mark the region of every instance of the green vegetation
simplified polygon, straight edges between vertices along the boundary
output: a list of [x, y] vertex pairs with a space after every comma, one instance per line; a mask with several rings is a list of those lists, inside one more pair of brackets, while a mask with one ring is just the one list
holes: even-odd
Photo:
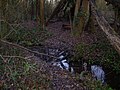
[[93, 78], [91, 73], [87, 71], [82, 71], [81, 74], [76, 74], [76, 79], [80, 81], [80, 84], [81, 82], [83, 86], [86, 86], [86, 89], [89, 90], [113, 90], [110, 86], [106, 84], [105, 85], [101, 85], [103, 84], [99, 81], [97, 81], [94, 79]]
[[105, 37], [92, 44], [87, 45], [82, 43], [81, 43], [77, 45], [76, 45], [75, 49], [77, 53], [76, 52], [75, 60], [79, 60], [80, 57], [84, 57], [84, 58], [88, 59], [89, 64], [93, 64], [94, 63], [104, 66], [104, 67], [109, 68], [116, 72], [116, 73], [120, 73], [120, 66], [119, 68], [120, 64], [120, 60], [119, 59], [120, 57], [116, 50], [112, 47]]
[[12, 42], [13, 42], [23, 45], [28, 45], [26, 46], [33, 45], [39, 45], [40, 44], [51, 35], [47, 30], [41, 30], [40, 26], [36, 27], [35, 27], [32, 29], [31, 30], [27, 28], [23, 28], [19, 27], [13, 28], [16, 30], [10, 34], [6, 39]]
[[[81, 44], [76, 45], [75, 50], [76, 50], [76, 54], [74, 58], [71, 60], [80, 60], [78, 61], [82, 60], [79, 58], [83, 57], [87, 63], [88, 62], [91, 66], [91, 64], [95, 64], [102, 65], [103, 69], [108, 70], [107, 72], [106, 70], [106, 78], [112, 79], [108, 76], [112, 73], [114, 73], [114, 75], [118, 78], [119, 78], [120, 70], [120, 61], [119, 59], [120, 57], [117, 52], [110, 44], [107, 40], [108, 39], [103, 38], [105, 39], [102, 38], [102, 40], [98, 40], [96, 43], [90, 44], [89, 45], [84, 43], [79, 43]], [[90, 74], [91, 73], [87, 73], [86, 75], [86, 72], [84, 77], [84, 74], [81, 73], [80, 76], [82, 75], [86, 80], [81, 81], [85, 83], [83, 84], [89, 88], [89, 89], [92, 88], [92, 90], [114, 90], [112, 89], [111, 88], [111, 87], [107, 85], [103, 86], [101, 84], [99, 81], [95, 81]], [[117, 83], [118, 86], [119, 80], [118, 83], [113, 81], [113, 83]], [[76, 76], [79, 77], [79, 76], [80, 75]], [[110, 80], [109, 81], [110, 83]]]
[[30, 59], [24, 56], [29, 53], [27, 53], [18, 49], [17, 49], [14, 47], [12, 47], [8, 45], [1, 44], [0, 47], [0, 80], [1, 78], [0, 83], [0, 88], [1, 90], [14, 89], [24, 90], [28, 89], [28, 90], [32, 89], [32, 90], [36, 89], [41, 90], [45, 90], [49, 88], [51, 88], [51, 83], [50, 78], [48, 74], [44, 69], [45, 68], [41, 68], [42, 66], [42, 64], [37, 61]]
[[0, 89], [4, 90], [9, 89], [17, 89], [22, 90], [29, 89], [27, 90], [33, 89], [31, 90], [37, 89], [42, 90], [40, 89], [44, 90], [42, 89], [48, 89], [49, 86], [50, 88], [50, 80], [48, 76], [45, 72], [39, 69], [39, 65], [37, 63], [33, 62], [32, 62], [29, 60], [27, 60], [19, 58], [13, 58], [11, 57], [7, 58], [3, 58], [0, 54], [0, 75], [1, 79], [0, 84]]

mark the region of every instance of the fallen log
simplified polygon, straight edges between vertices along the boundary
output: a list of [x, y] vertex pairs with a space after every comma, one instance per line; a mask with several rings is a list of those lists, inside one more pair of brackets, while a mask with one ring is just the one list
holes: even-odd
[[109, 24], [101, 13], [100, 11], [99, 13], [95, 4], [92, 0], [91, 0], [89, 1], [91, 6], [92, 12], [96, 19], [99, 25], [103, 31], [106, 35], [107, 38], [110, 42], [112, 46], [113, 44], [113, 46], [119, 54], [120, 56], [120, 37]]

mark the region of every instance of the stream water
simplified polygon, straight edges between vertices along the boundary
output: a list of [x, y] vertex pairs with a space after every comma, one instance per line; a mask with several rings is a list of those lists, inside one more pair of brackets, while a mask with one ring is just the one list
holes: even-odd
[[[68, 51], [70, 50], [65, 49], [63, 50], [53, 47], [36, 46], [34, 46], [29, 49], [31, 49], [35, 51], [39, 51], [37, 52], [43, 53], [57, 57], [59, 58], [57, 59], [47, 56], [43, 56], [36, 54], [34, 55], [40, 58], [42, 60], [46, 61], [47, 63], [51, 63], [52, 65], [57, 66], [62, 69], [64, 69], [71, 72], [72, 73], [80, 73], [85, 69], [83, 65], [84, 63], [85, 62], [81, 59], [80, 61], [70, 61], [70, 59], [72, 55], [69, 55], [72, 53]], [[115, 73], [114, 74], [114, 70], [113, 72], [112, 69], [105, 68], [101, 69], [103, 68], [97, 65], [88, 65], [91, 66], [87, 69], [91, 70], [91, 71], [94, 75], [96, 79], [97, 77], [97, 80], [101, 80], [103, 82], [101, 83], [106, 83], [110, 85], [113, 88], [117, 90], [119, 90], [120, 88], [120, 75]]]

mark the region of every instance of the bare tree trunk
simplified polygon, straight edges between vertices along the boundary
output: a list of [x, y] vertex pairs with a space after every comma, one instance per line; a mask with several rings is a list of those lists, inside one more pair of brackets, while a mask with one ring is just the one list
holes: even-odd
[[33, 0], [32, 0], [31, 7], [31, 20], [33, 20], [34, 16], [34, 4]]
[[96, 31], [95, 28], [95, 18], [92, 12], [91, 11], [91, 6], [90, 8], [90, 15], [88, 23], [86, 29], [87, 27], [87, 29], [90, 33], [94, 33]]
[[38, 18], [38, 7], [39, 9], [38, 4], [38, 0], [36, 0], [36, 21]]
[[44, 0], [40, 0], [40, 25], [43, 30], [44, 30]]

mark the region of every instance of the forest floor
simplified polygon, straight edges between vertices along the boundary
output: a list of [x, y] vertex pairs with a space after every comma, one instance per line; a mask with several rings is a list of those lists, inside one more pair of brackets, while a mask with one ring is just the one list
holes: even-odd
[[[63, 24], [69, 25], [69, 22], [64, 20], [62, 21], [56, 20], [51, 22], [50, 22], [46, 28], [46, 29], [51, 35], [50, 37], [45, 40], [43, 44], [46, 46], [47, 46], [60, 49], [62, 50], [67, 49], [71, 51], [71, 50], [73, 51], [78, 47], [79, 54], [77, 59], [79, 59], [79, 56], [82, 57], [87, 60], [92, 59], [93, 61], [91, 62], [98, 61], [103, 67], [102, 61], [101, 61], [104, 57], [108, 58], [110, 57], [105, 56], [107, 52], [110, 56], [110, 54], [112, 51], [112, 49], [108, 49], [112, 47], [111, 46], [101, 29], [100, 29], [98, 25], [95, 25], [95, 31], [90, 31], [89, 28], [87, 30], [83, 31], [81, 35], [79, 36], [75, 36], [72, 34], [70, 29], [65, 29], [63, 28]], [[57, 68], [53, 68], [49, 71], [53, 73], [52, 75], [53, 83], [55, 84], [54, 87], [55, 90], [58, 88], [61, 90], [64, 86], [64, 90], [65, 90], [66, 87], [69, 90], [78, 90], [85, 88], [84, 84], [80, 82], [80, 76], [78, 80], [74, 82], [74, 81], [76, 77], [73, 75], [74, 76], [70, 77], [72, 75], [67, 73], [62, 70], [57, 70]], [[105, 73], [109, 73], [111, 71], [109, 71]], [[92, 49], [87, 49], [90, 48], [91, 48], [92, 46]], [[110, 80], [107, 81], [110, 83]], [[68, 79], [66, 78], [71, 77]], [[109, 50], [108, 51], [108, 52], [105, 51]], [[107, 77], [107, 78], [111, 79], [108, 77]], [[80, 49], [79, 47], [80, 44]], [[82, 47], [82, 52], [81, 50]], [[46, 70], [48, 69], [47, 67]], [[54, 73], [57, 72], [59, 73]], [[65, 73], [65, 78], [64, 76]]]
[[[92, 33], [87, 33], [89, 32], [84, 31], [81, 36], [76, 37], [73, 35], [72, 34], [70, 29], [65, 29], [61, 26], [64, 24], [69, 24], [68, 22], [64, 21], [54, 21], [56, 22], [49, 23], [47, 27], [46, 28], [48, 32], [52, 34], [50, 37], [45, 40], [43, 44], [46, 46], [47, 46], [60, 49], [63, 50], [67, 48], [69, 50], [73, 50], [76, 46], [77, 45], [81, 43], [83, 43], [87, 45], [88, 45], [92, 44], [97, 41], [96, 35]], [[50, 76], [52, 82], [52, 86], [53, 90], [83, 90], [87, 89], [86, 86], [86, 84], [90, 85], [87, 83], [84, 83], [85, 80], [83, 81], [80, 80], [80, 73], [79, 73], [77, 78], [76, 75], [72, 75], [71, 73], [64, 70], [59, 69], [61, 68], [54, 67], [48, 64], [48, 65], [43, 62], [40, 66], [40, 67], [43, 66], [44, 71], [46, 71], [48, 76]], [[39, 61], [39, 58], [36, 58], [36, 61]], [[88, 80], [89, 83], [93, 83], [95, 81], [91, 82]], [[88, 87], [91, 88], [90, 86]], [[33, 59], [35, 59], [34, 57]], [[90, 80], [90, 77], [89, 78]]]
[[80, 35], [82, 36], [74, 36], [71, 31], [70, 29], [64, 29], [64, 27], [62, 25], [64, 24], [69, 25], [69, 22], [63, 21], [54, 21], [56, 22], [49, 23], [47, 27], [48, 32], [52, 33], [52, 37], [48, 38], [45, 42], [46, 44], [55, 46], [56, 48], [56, 46], [61, 48], [64, 47], [73, 49], [77, 44], [82, 43], [90, 44], [96, 41], [96, 37], [94, 33], [93, 35], [91, 32], [91, 34], [85, 31]]
[[88, 57], [92, 57], [91, 59], [96, 59], [102, 55], [99, 54], [102, 54], [101, 50], [98, 50], [101, 48], [97, 49], [99, 48], [95, 48], [95, 50], [91, 51], [93, 49], [88, 49], [90, 48], [97, 43], [99, 44], [100, 43], [103, 41], [104, 44], [104, 41], [107, 42], [107, 38], [106, 38], [104, 33], [102, 31], [98, 26], [99, 25], [93, 25], [95, 26], [94, 29], [96, 30], [90, 30], [90, 28], [88, 28], [84, 31], [80, 34], [82, 35], [76, 36], [71, 33], [75, 31], [70, 32], [72, 31], [69, 29], [65, 29], [63, 26], [63, 24], [69, 25], [69, 22], [64, 20], [62, 21], [58, 21], [60, 20], [53, 22], [48, 24], [47, 28], [46, 28], [48, 31], [49, 32], [52, 34], [51, 37], [47, 38], [44, 43], [44, 44], [49, 46], [58, 48], [63, 50], [67, 48], [68, 50], [73, 51], [77, 49], [79, 49], [76, 51], [80, 52], [77, 54], [81, 54], [77, 56], [80, 57], [78, 56], [83, 57], [85, 58], [83, 59], [87, 59], [89, 60], [90, 58]]
[[[70, 29], [65, 29], [61, 26], [64, 24], [70, 24], [66, 21], [54, 21], [56, 22], [49, 23], [47, 27], [46, 26], [47, 31], [52, 35], [44, 41], [43, 45], [54, 48], [57, 48], [61, 50], [67, 49], [69, 50], [73, 50], [77, 44], [81, 43], [90, 44], [90, 43], [92, 44], [96, 39], [95, 35], [91, 33], [92, 34], [86, 33], [88, 32], [83, 32], [81, 36], [82, 37], [77, 37], [73, 36]], [[52, 86], [53, 90], [83, 90], [87, 89], [86, 86], [87, 83], [83, 83], [80, 79], [80, 72], [77, 78], [76, 75], [70, 73], [70, 72], [63, 70], [59, 69], [61, 68], [50, 66], [52, 65], [46, 64], [43, 60], [40, 66], [40, 67], [42, 66], [43, 67], [43, 71], [46, 71], [48, 76], [50, 76], [52, 82]], [[39, 58], [35, 57], [33, 59], [35, 60], [36, 58], [36, 61], [40, 61]]]
[[[78, 44], [83, 43], [87, 45], [94, 43], [96, 41], [96, 37], [95, 34], [91, 33], [91, 34], [85, 31], [83, 32], [81, 36], [76, 37], [73, 35], [72, 34], [70, 29], [65, 29], [62, 27], [64, 23], [65, 24], [70, 24], [66, 21], [54, 21], [56, 22], [49, 23], [47, 27], [46, 26], [47, 31], [51, 34], [51, 36], [45, 40], [43, 44], [46, 46], [47, 46], [60, 49], [63, 50], [67, 48], [69, 50], [74, 50], [74, 49]], [[52, 82], [52, 86], [53, 90], [83, 90], [87, 89], [86, 86], [87, 83], [83, 83], [83, 80], [81, 83], [80, 76], [80, 72], [77, 78], [76, 75], [72, 75], [71, 73], [64, 70], [62, 70], [59, 68], [54, 67], [48, 64], [48, 66], [43, 60], [41, 64], [40, 63], [40, 68], [41, 66], [43, 67], [43, 71], [45, 71], [48, 77], [49, 75]], [[31, 58], [35, 60], [37, 61], [40, 61], [39, 58], [35, 57]]]
[[[10, 89], [16, 89], [17, 87], [21, 88], [25, 88], [34, 89], [36, 86], [36, 89], [47, 90], [90, 90], [91, 88], [95, 90], [97, 86], [95, 82], [93, 80], [93, 83], [90, 77], [87, 77], [87, 82], [86, 79], [82, 80], [80, 78], [80, 73], [77, 75], [72, 74], [69, 72], [61, 69], [57, 67], [52, 66], [45, 62], [39, 58], [35, 56], [31, 53], [25, 52], [26, 53], [22, 56], [28, 57], [32, 57], [31, 56], [33, 57], [29, 59], [31, 61], [25, 61], [23, 62], [18, 59], [18, 61], [16, 62], [17, 59], [13, 59], [13, 60], [14, 61], [10, 62], [11, 59], [6, 59], [2, 58], [3, 60], [3, 62], [0, 61], [0, 63], [7, 63], [5, 67], [4, 64], [1, 64], [3, 68], [3, 72], [5, 70], [7, 71], [4, 73], [0, 74], [1, 75], [3, 80], [0, 81], [0, 88], [3, 87], [5, 88], [8, 85]], [[47, 32], [48, 32], [52, 35], [48, 37], [48, 38], [44, 40], [43, 45], [60, 49], [64, 50], [66, 48], [70, 50], [74, 50], [76, 47], [77, 45], [78, 52], [79, 50], [78, 56], [83, 57], [88, 60], [90, 59], [97, 60], [97, 59], [102, 60], [103, 56], [107, 55], [106, 54], [106, 52], [103, 52], [106, 51], [110, 51], [110, 52], [107, 52], [109, 57], [111, 53], [111, 48], [110, 50], [107, 45], [108, 48], [106, 48], [106, 44], [105, 42], [104, 44], [104, 39], [106, 43], [107, 42], [107, 40], [104, 34], [97, 25], [96, 30], [94, 33], [92, 33], [88, 30], [82, 32], [81, 36], [75, 37], [77, 36], [72, 35], [71, 30], [65, 29], [62, 27], [64, 23], [65, 24], [70, 24], [66, 21], [56, 21], [48, 24], [47, 28], [46, 26]], [[25, 27], [29, 30], [33, 28], [34, 27], [36, 23], [32, 22], [28, 22], [30, 23], [26, 23], [25, 22], [26, 26], [22, 25]], [[14, 73], [13, 73], [9, 72], [9, 69], [6, 70], [8, 67], [14, 72], [14, 68], [16, 68], [16, 72]], [[87, 49], [90, 47], [92, 49]], [[22, 68], [21, 70], [21, 66], [23, 66]], [[22, 73], [21, 75], [21, 71], [22, 69]], [[5, 83], [5, 87], [3, 86]], [[103, 49], [105, 49], [105, 50], [103, 51]], [[80, 57], [76, 58], [79, 59], [79, 58]], [[35, 66], [35, 67], [33, 66], [34, 64]], [[94, 82], [95, 86], [93, 84]], [[99, 83], [98, 86], [100, 86]], [[22, 64], [24, 63], [25, 65]], [[81, 53], [82, 51], [82, 55]], [[17, 70], [18, 68], [18, 72]], [[9, 77], [8, 75], [9, 73]], [[20, 77], [19, 75], [20, 73]]]
[[[64, 21], [56, 21], [48, 24], [47, 29], [51, 34], [52, 32], [52, 36], [46, 40], [45, 41], [45, 45], [46, 45], [63, 49], [66, 48], [71, 50], [75, 50], [76, 46], [80, 52], [75, 54], [80, 54], [77, 59], [79, 59], [79, 56], [84, 58], [84, 59], [89, 61], [87, 61], [88, 63], [91, 58], [92, 62], [91, 64], [97, 64], [102, 66], [106, 73], [106, 79], [107, 83], [114, 87], [115, 88], [119, 88], [118, 83], [120, 82], [115, 83], [117, 84], [113, 84], [111, 81], [111, 77], [118, 76], [119, 78], [119, 74], [117, 75], [114, 73], [114, 68], [115, 68], [118, 66], [114, 67], [115, 66], [110, 67], [111, 63], [116, 63], [113, 61], [118, 60], [119, 60], [119, 55], [117, 53], [110, 44], [110, 43], [107, 39], [104, 32], [103, 32], [97, 24], [95, 25], [94, 26], [95, 32], [94, 30], [90, 30], [90, 28], [86, 29], [88, 30], [83, 31], [81, 35], [79, 36], [75, 36], [72, 34], [70, 29], [65, 29], [63, 28], [63, 24], [69, 24], [69, 22], [67, 22], [63, 20]], [[116, 78], [112, 78], [113, 83], [115, 79]], [[107, 64], [107, 62], [106, 59], [109, 60]], [[80, 49], [79, 46], [79, 44], [80, 45]], [[83, 45], [85, 46], [81, 47]], [[116, 73], [117, 71], [117, 70], [115, 71]], [[112, 72], [111, 70], [112, 68]], [[102, 60], [104, 61], [101, 61]], [[119, 65], [118, 67], [119, 68]], [[109, 73], [111, 74], [108, 74]]]
[[[12, 90], [17, 89], [22, 90], [20, 89], [25, 89], [27, 88], [29, 90], [35, 89], [46, 90], [86, 90], [86, 87], [80, 79], [79, 75], [78, 74], [78, 79], [76, 76], [65, 70], [63, 70], [57, 67], [52, 66], [42, 60], [41, 60], [33, 54], [26, 51], [20, 50], [20, 53], [22, 52], [22, 55], [20, 56], [27, 57], [31, 57], [26, 60], [27, 59], [11, 58], [2, 58], [4, 57], [0, 56], [0, 63], [1, 67], [2, 67], [0, 72], [3, 72], [1, 73], [0, 74], [0, 89], [8, 89]], [[65, 47], [71, 49], [75, 44], [79, 42], [79, 40], [77, 40], [73, 37], [71, 35], [70, 30], [66, 30], [62, 29], [62, 26], [63, 22], [56, 22], [54, 23], [50, 23], [47, 29], [51, 34], [52, 32], [52, 36], [45, 40], [44, 44], [51, 47], [51, 46], [54, 47], [62, 48], [63, 46], [63, 50]], [[8, 44], [8, 46], [3, 44], [3, 47], [1, 44], [0, 52], [4, 54], [2, 55], [6, 54], [6, 53], [8, 50], [11, 56], [12, 54], [12, 53], [16, 55], [20, 55], [19, 53], [19, 49], [14, 48], [16, 47], [11, 47], [10, 45], [10, 49]], [[28, 22], [30, 23], [25, 23], [24, 27], [26, 26], [28, 29], [29, 30], [34, 27], [35, 23], [33, 22]], [[5, 53], [4, 52], [5, 50]], [[6, 64], [3, 64], [4, 63]]]

